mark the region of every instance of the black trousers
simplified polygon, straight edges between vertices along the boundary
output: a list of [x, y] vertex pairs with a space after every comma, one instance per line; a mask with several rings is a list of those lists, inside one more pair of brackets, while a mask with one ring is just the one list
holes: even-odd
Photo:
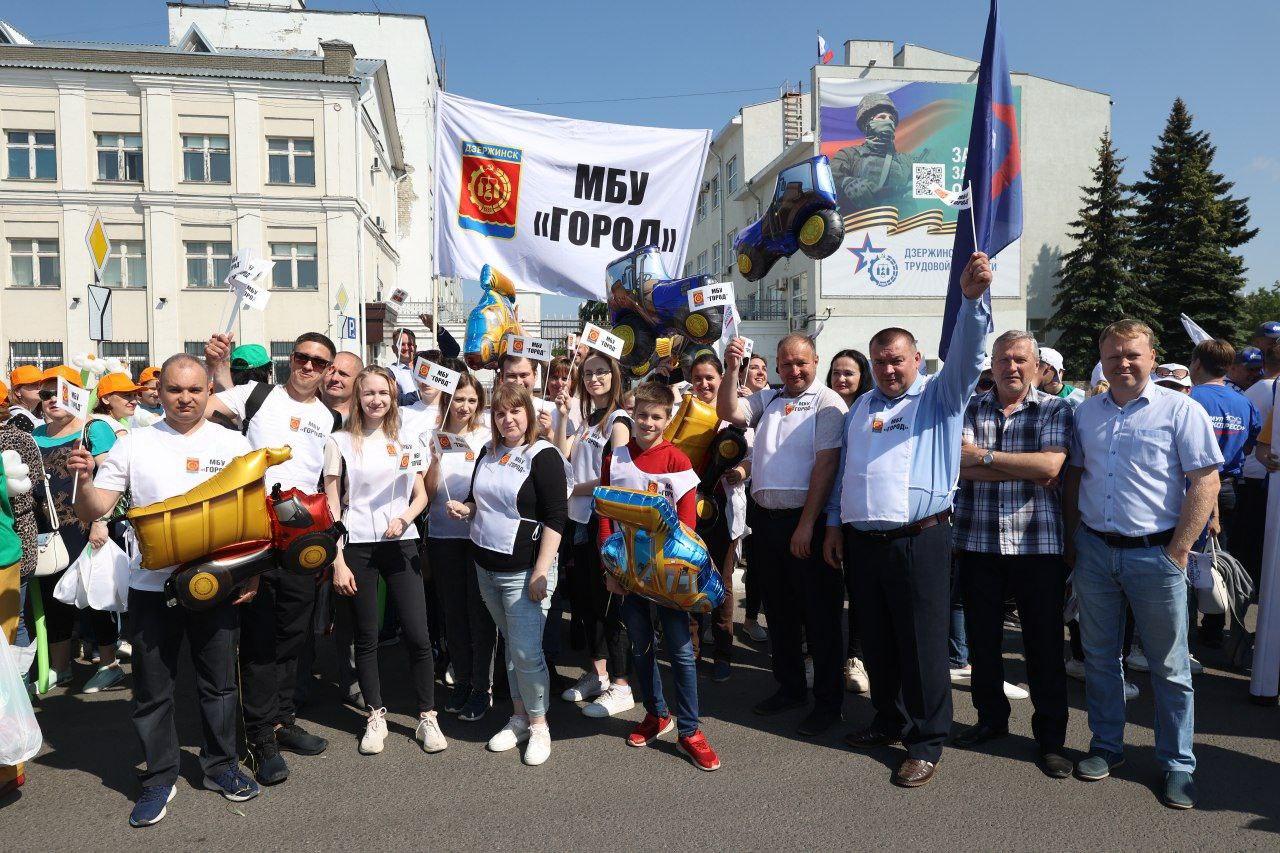
[[[742, 539], [742, 553], [745, 559], [746, 565], [743, 572], [743, 580], [744, 594], [743, 603], [746, 619], [751, 620], [757, 619], [762, 609], [762, 585], [759, 579], [759, 571], [755, 565], [756, 545], [751, 533]], [[753, 508], [757, 506], [748, 489], [747, 502], [747, 519], [753, 518]]]
[[756, 506], [749, 521], [757, 540], [754, 558], [764, 583], [771, 642], [773, 675], [783, 693], [796, 698], [807, 695], [802, 647], [802, 631], [814, 664], [813, 692], [816, 709], [839, 712], [844, 699], [842, 618], [844, 589], [842, 573], [826, 564], [821, 554], [825, 533], [825, 516], [821, 516], [810, 532], [810, 558], [800, 560], [790, 553], [790, 540], [800, 520], [801, 510], [770, 510]]
[[475, 566], [470, 555], [471, 544], [469, 539], [427, 538], [428, 559], [432, 565], [444, 618], [445, 637], [450, 659], [454, 668], [456, 685], [468, 685], [481, 693], [492, 690], [494, 654], [498, 631], [479, 591]]
[[276, 724], [289, 725], [295, 721], [294, 692], [296, 688], [298, 659], [310, 630], [316, 591], [316, 576], [310, 573], [293, 573], [278, 567], [260, 575], [258, 593], [252, 601], [241, 608], [240, 649], [242, 702], [246, 739], [251, 743], [260, 743], [271, 739]]
[[1065, 665], [1062, 650], [1063, 630], [1062, 613], [1065, 590], [1066, 567], [1059, 555], [1007, 555], [961, 552], [957, 554], [960, 586], [964, 602], [965, 624], [972, 674], [972, 700], [981, 723], [996, 729], [1007, 729], [1011, 707], [1003, 691], [1004, 673], [1002, 651], [1004, 614], [1007, 597], [1012, 593], [1020, 617], [1031, 702], [1033, 706], [1032, 727], [1034, 737], [1043, 751], [1060, 752], [1065, 742], [1068, 713]]
[[[575, 614], [580, 614], [587, 641], [587, 650], [591, 660], [604, 660], [611, 679], [626, 678], [630, 657], [628, 636], [621, 612], [622, 597], [610, 593], [605, 585], [596, 533], [600, 520], [593, 514], [590, 521], [584, 525], [575, 523], [572, 530], [574, 535], [571, 605]], [[582, 542], [578, 540], [584, 527], [586, 536]]]
[[167, 607], [165, 593], [130, 589], [128, 601], [131, 625], [133, 691], [135, 702], [133, 722], [143, 750], [146, 767], [140, 776], [142, 786], [175, 784], [179, 774], [180, 743], [175, 723], [173, 698], [182, 641], [185, 636], [194, 668], [202, 728], [201, 766], [206, 776], [213, 776], [236, 766], [236, 715], [237, 711], [236, 670], [237, 608], [228, 600], [205, 612], [195, 612], [180, 606]]
[[[53, 593], [64, 573], [53, 575], [31, 578], [29, 584], [33, 582], [39, 585], [44, 614], [47, 642], [51, 644], [70, 640], [82, 612], [73, 605], [57, 600]], [[115, 613], [87, 608], [84, 612], [92, 631], [94, 644], [98, 646], [115, 646], [118, 639], [118, 629]], [[35, 626], [32, 596], [27, 594], [24, 619], [26, 625]]]
[[369, 708], [383, 708], [378, 660], [378, 580], [383, 580], [400, 621], [401, 635], [406, 645], [420, 713], [434, 710], [434, 663], [421, 570], [417, 558], [417, 542], [413, 540], [391, 540], [372, 543], [347, 544], [343, 550], [343, 558], [355, 578], [357, 589], [354, 597], [356, 670], [362, 694]]
[[876, 712], [872, 726], [882, 731], [901, 736], [910, 758], [938, 762], [952, 721], [952, 699], [948, 659], [951, 564], [951, 524], [939, 524], [915, 535], [890, 540], [860, 532], [849, 525], [844, 526], [844, 549], [846, 568], [851, 572], [865, 664], [871, 683], [871, 699]]

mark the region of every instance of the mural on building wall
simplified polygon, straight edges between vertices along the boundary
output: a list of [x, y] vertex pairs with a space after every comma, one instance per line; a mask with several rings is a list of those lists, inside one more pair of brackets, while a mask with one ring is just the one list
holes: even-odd
[[[820, 263], [822, 296], [946, 296], [953, 236], [957, 227], [969, 227], [968, 211], [956, 206], [962, 186], [976, 86], [970, 84], [876, 80], [842, 80], [819, 78], [820, 150], [830, 159], [845, 237], [841, 248]], [[1018, 296], [1020, 244], [1016, 242], [998, 255], [993, 296]], [[1021, 126], [1020, 88], [1013, 88]]]

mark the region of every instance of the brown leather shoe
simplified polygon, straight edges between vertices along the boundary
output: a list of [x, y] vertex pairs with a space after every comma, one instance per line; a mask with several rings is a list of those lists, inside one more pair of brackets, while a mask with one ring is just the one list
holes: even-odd
[[864, 729], [851, 731], [846, 734], [843, 739], [848, 746], [858, 749], [864, 749], [897, 744], [901, 742], [900, 736], [887, 733], [873, 727], [869, 727]]
[[912, 788], [923, 786], [932, 780], [936, 773], [936, 763], [915, 759], [907, 758], [892, 777], [893, 783], [902, 787]]

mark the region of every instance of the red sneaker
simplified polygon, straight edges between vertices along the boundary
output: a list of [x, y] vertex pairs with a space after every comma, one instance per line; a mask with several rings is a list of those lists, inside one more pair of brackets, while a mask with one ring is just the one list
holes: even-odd
[[678, 741], [680, 749], [686, 753], [697, 767], [705, 771], [714, 771], [720, 768], [721, 762], [714, 750], [710, 747], [701, 731], [697, 730], [690, 736], [679, 736]]
[[15, 791], [25, 783], [25, 774], [19, 774], [19, 775], [0, 786], [0, 800]]
[[661, 735], [671, 731], [675, 725], [675, 721], [670, 715], [660, 718], [647, 712], [645, 718], [627, 738], [628, 745], [635, 747], [643, 747], [649, 745]]

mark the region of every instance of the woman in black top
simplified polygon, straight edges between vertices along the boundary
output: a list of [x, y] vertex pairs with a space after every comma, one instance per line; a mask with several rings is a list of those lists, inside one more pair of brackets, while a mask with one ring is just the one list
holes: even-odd
[[446, 505], [451, 518], [471, 520], [471, 539], [481, 595], [506, 643], [506, 663], [513, 704], [513, 717], [487, 744], [490, 751], [505, 751], [527, 741], [523, 762], [532, 765], [542, 764], [550, 755], [550, 737], [546, 719], [549, 675], [542, 649], [542, 639], [551, 597], [557, 581], [556, 556], [567, 517], [567, 484], [563, 458], [555, 447], [538, 437], [539, 425], [528, 390], [521, 385], [503, 383], [494, 392], [492, 406], [492, 441], [482, 449], [473, 474], [471, 491], [465, 502], [451, 501]]

